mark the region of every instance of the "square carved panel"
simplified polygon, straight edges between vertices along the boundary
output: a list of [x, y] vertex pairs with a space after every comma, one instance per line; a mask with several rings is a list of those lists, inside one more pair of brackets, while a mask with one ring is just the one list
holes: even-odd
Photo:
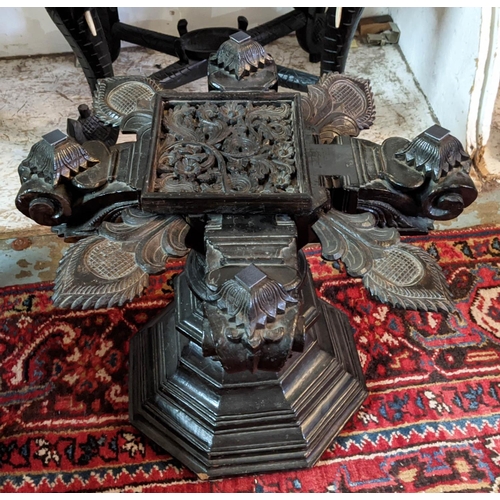
[[142, 193], [141, 202], [144, 209], [164, 213], [277, 213], [304, 214], [310, 212], [312, 203], [305, 157], [299, 96], [295, 94], [247, 93], [220, 94], [214, 92], [203, 94], [159, 94], [155, 106], [152, 135], [152, 145], [148, 166], [148, 173]]

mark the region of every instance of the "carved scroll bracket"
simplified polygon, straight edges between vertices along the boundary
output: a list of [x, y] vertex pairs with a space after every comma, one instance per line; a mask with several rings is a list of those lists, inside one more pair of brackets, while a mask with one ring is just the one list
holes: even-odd
[[[427, 232], [432, 226], [432, 220], [447, 220], [455, 218], [477, 198], [477, 190], [469, 174], [471, 160], [465, 153], [459, 141], [441, 127], [433, 126], [412, 141], [397, 137], [388, 138], [381, 145], [362, 139], [338, 136], [332, 144], [307, 144], [307, 155], [311, 160], [311, 179], [319, 178], [321, 186], [335, 190], [334, 207], [348, 212], [369, 211], [375, 215], [380, 226], [396, 227], [400, 229]], [[439, 132], [441, 140], [435, 139]]]
[[53, 226], [65, 222], [72, 215], [72, 193], [75, 180], [100, 167], [101, 157], [94, 156], [86, 147], [79, 144], [59, 130], [55, 130], [45, 135], [43, 139], [32, 146], [27, 158], [21, 162], [18, 171], [22, 185], [16, 198], [16, 206], [20, 211], [40, 224]]

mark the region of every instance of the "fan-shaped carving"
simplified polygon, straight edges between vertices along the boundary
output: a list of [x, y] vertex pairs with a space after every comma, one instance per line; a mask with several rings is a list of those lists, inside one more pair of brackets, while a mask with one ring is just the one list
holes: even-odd
[[344, 135], [357, 136], [362, 129], [369, 128], [373, 123], [375, 116], [375, 110], [371, 88], [368, 80], [361, 80], [337, 73], [323, 75], [318, 84], [308, 86], [308, 94], [302, 97], [302, 111], [306, 125], [313, 128], [320, 136], [321, 143], [330, 143], [336, 135]]
[[122, 118], [133, 112], [144, 107], [144, 103], [148, 103], [152, 101], [156, 93], [162, 89], [157, 82], [149, 78], [139, 76], [127, 77], [115, 77], [102, 79], [98, 80], [94, 96], [94, 114], [106, 125], [110, 124], [116, 126], [120, 125]]
[[393, 228], [377, 228], [375, 217], [370, 213], [350, 215], [332, 210], [325, 214], [312, 226], [321, 241], [323, 257], [329, 260], [342, 260], [351, 276], [362, 276], [364, 285], [377, 297], [382, 301], [406, 308], [415, 309], [453, 311], [455, 308], [448, 290], [446, 281], [437, 263], [424, 250], [400, 242], [398, 232]]
[[60, 263], [56, 276], [53, 300], [56, 306], [76, 308], [104, 307], [119, 306], [139, 295], [149, 282], [149, 275], [163, 271], [168, 256], [184, 256], [189, 250], [183, 243], [189, 227], [182, 218], [175, 216], [164, 218], [143, 212], [133, 208], [124, 210], [121, 223], [104, 222], [97, 235], [81, 240], [68, 249]]

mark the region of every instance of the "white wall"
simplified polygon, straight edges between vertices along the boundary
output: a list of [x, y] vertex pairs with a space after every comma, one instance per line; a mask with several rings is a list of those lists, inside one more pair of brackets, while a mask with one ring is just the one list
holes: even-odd
[[[237, 16], [244, 15], [249, 21], [249, 26], [253, 27], [268, 21], [291, 10], [286, 7], [260, 8], [220, 7], [183, 7], [179, 8], [161, 7], [120, 7], [119, 11], [120, 19], [125, 23], [177, 36], [176, 22], [182, 18], [187, 18], [189, 30], [210, 26], [237, 26]], [[38, 7], [28, 7], [10, 8], [2, 7], [0, 11], [0, 57], [10, 57], [30, 55], [69, 52], [70, 48], [47, 14], [44, 8]], [[387, 8], [366, 8], [363, 16], [376, 15], [387, 13]]]
[[401, 30], [400, 46], [415, 76], [432, 107], [442, 126], [451, 130], [452, 134], [459, 138], [466, 145], [467, 123], [472, 89], [477, 69], [482, 13], [482, 8], [437, 8], [425, 7], [423, 8], [390, 8], [389, 12]]
[[[205, 26], [237, 26], [237, 17], [243, 15], [247, 17], [251, 27], [260, 24], [287, 12], [292, 9], [282, 7], [272, 8], [213, 8], [209, 7], [195, 8], [191, 7], [183, 8], [156, 7], [140, 8], [130, 8], [124, 7], [119, 9], [120, 21], [145, 28], [174, 35], [178, 35], [176, 27], [178, 19], [184, 18], [188, 19], [188, 29], [191, 30]], [[28, 7], [12, 8], [0, 8], [0, 57], [6, 57], [69, 52], [69, 46], [44, 9], [40, 7]]]
[[54, 53], [68, 51], [68, 45], [52, 21], [43, 8], [33, 7], [22, 7], [16, 8], [12, 7], [6, 8], [0, 8], [0, 57]]

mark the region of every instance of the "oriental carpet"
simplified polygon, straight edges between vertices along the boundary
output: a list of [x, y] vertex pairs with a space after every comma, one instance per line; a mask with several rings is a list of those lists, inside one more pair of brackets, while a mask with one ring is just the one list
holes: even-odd
[[245, 476], [204, 482], [128, 424], [128, 345], [130, 337], [173, 298], [172, 277], [182, 271], [184, 260], [170, 260], [166, 272], [153, 278], [145, 296], [121, 308], [75, 311], [54, 308], [51, 303], [52, 282], [0, 288], [0, 492], [329, 492], [497, 492], [500, 488], [500, 227], [480, 227], [467, 230], [438, 232], [426, 237], [405, 237], [404, 241], [420, 246], [437, 259], [449, 283], [457, 309], [456, 314], [425, 313], [391, 308], [372, 299], [359, 280], [347, 276], [341, 264], [323, 261], [317, 244], [305, 249], [320, 296], [349, 315], [352, 323], [355, 339], [370, 394], [359, 411], [312, 469]]

